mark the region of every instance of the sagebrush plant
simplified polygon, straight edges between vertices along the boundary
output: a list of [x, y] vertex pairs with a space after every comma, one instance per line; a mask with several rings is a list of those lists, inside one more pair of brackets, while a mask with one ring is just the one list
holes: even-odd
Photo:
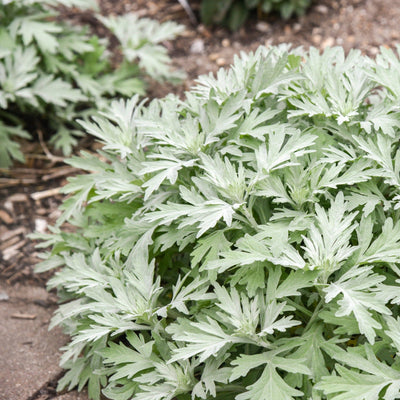
[[288, 19], [294, 15], [299, 16], [303, 15], [311, 4], [312, 0], [217, 0], [202, 0], [200, 10], [201, 17], [203, 22], [208, 25], [217, 24], [227, 25], [232, 30], [237, 30], [247, 19], [251, 10], [256, 10], [260, 13], [268, 14], [272, 12], [278, 12], [283, 19]]
[[[77, 137], [82, 136], [82, 130], [75, 120], [95, 113], [97, 109], [106, 108], [110, 98], [117, 96], [131, 97], [134, 93], [145, 94], [145, 85], [144, 78], [146, 74], [158, 80], [175, 79], [181, 75], [170, 69], [170, 60], [165, 49], [160, 43], [177, 35], [184, 28], [172, 22], [162, 24], [148, 19], [139, 20], [133, 13], [115, 17], [99, 17], [103, 24], [113, 30], [119, 41], [124, 58], [117, 68], [113, 68], [111, 55], [107, 50], [107, 40], [94, 35], [89, 35], [87, 27], [74, 27], [62, 20], [62, 15], [52, 7], [60, 5], [86, 7], [97, 3], [84, 0], [30, 0], [8, 1], [3, 0], [0, 5], [0, 167], [10, 167], [12, 159], [23, 161], [23, 156], [13, 136], [32, 137], [39, 130], [51, 138], [51, 142], [56, 149], [61, 149], [65, 155], [69, 155], [77, 142]], [[149, 57], [150, 53], [158, 57]]]
[[[321, 54], [312, 47], [308, 53], [283, 46], [237, 56], [231, 69], [201, 77], [183, 101], [172, 95], [145, 105], [135, 97], [127, 101], [115, 101], [107, 112], [82, 126], [105, 144], [97, 156], [86, 152], [69, 163], [90, 173], [72, 178], [63, 191], [71, 195], [63, 205], [64, 213], [50, 235], [35, 235], [43, 241], [39, 246], [52, 248], [37, 268], [38, 272], [58, 268], [48, 287], [57, 289], [62, 302], [51, 324], [61, 325], [73, 340], [64, 348], [61, 364], [68, 371], [59, 383], [59, 389], [89, 386], [89, 395], [96, 400], [101, 393], [113, 400], [231, 399], [242, 400], [298, 399], [361, 400], [391, 400], [400, 398], [400, 305], [400, 112], [400, 61], [393, 51], [383, 47], [374, 61], [355, 50], [345, 56], [342, 48], [328, 48]], [[64, 221], [75, 226], [75, 234], [61, 228]]]

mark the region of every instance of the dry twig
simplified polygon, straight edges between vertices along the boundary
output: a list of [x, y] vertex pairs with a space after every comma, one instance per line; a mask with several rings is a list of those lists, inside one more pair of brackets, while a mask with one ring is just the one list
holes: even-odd
[[16, 313], [11, 315], [11, 318], [18, 319], [25, 319], [32, 320], [36, 319], [37, 315], [35, 314], [22, 314], [24, 313], [18, 314]]
[[37, 179], [27, 178], [18, 179], [10, 178], [0, 178], [0, 188], [4, 188], [9, 187], [23, 185], [29, 185], [37, 183]]
[[54, 188], [46, 190], [33, 193], [29, 196], [34, 200], [39, 200], [57, 195], [60, 191], [60, 187], [56, 187], [58, 188]]
[[188, 3], [187, 0], [178, 0], [178, 1], [184, 9], [188, 16], [192, 24], [196, 25], [197, 24], [197, 20], [195, 14], [194, 14], [192, 9]]
[[49, 160], [56, 162], [64, 162], [64, 158], [53, 155], [49, 150], [45, 142], [44, 143], [43, 135], [42, 131], [39, 129], [37, 130], [39, 141], [39, 142], [44, 152]]

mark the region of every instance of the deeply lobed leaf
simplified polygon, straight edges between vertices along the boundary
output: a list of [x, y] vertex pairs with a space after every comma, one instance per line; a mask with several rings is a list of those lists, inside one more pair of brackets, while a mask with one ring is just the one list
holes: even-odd
[[82, 124], [104, 143], [100, 158], [85, 154], [70, 163], [92, 173], [72, 179], [64, 191], [72, 196], [64, 203], [62, 219], [76, 226], [76, 233], [65, 233], [61, 226], [42, 238], [53, 247], [39, 270], [62, 267], [49, 283], [57, 288], [63, 302], [52, 323], [62, 325], [72, 337], [61, 362], [69, 371], [62, 380], [61, 387], [89, 384], [90, 397], [98, 398], [100, 385], [110, 399], [249, 399], [392, 400], [400, 398], [399, 383], [399, 262], [400, 223], [399, 204], [399, 142], [400, 134], [396, 87], [389, 88], [381, 69], [398, 75], [400, 60], [386, 51], [374, 61], [352, 51], [347, 57], [341, 48], [328, 49], [321, 55], [314, 48], [307, 53], [282, 47], [241, 55], [230, 70], [221, 70], [216, 77], [202, 77], [183, 102], [172, 95], [144, 106], [135, 99], [113, 103], [103, 117]]

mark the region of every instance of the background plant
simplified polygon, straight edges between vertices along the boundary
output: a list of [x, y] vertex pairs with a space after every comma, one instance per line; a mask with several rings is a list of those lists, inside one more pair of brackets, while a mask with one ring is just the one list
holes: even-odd
[[[64, 349], [61, 364], [68, 371], [59, 383], [59, 389], [88, 386], [90, 397], [98, 399], [101, 391], [111, 399], [165, 400], [208, 399], [265, 400], [270, 399], [391, 400], [400, 398], [399, 338], [400, 228], [400, 170], [399, 59], [393, 51], [383, 48], [374, 61], [354, 50], [346, 57], [342, 48], [327, 49], [322, 55], [312, 47], [308, 53], [278, 47], [241, 55], [230, 70], [220, 70], [216, 78], [204, 75], [183, 102], [173, 95], [144, 106], [137, 98], [113, 102], [109, 109], [91, 122], [81, 122], [85, 129], [105, 144], [98, 157], [85, 153], [69, 162], [91, 173], [72, 178], [64, 192], [70, 194], [63, 206], [64, 214], [50, 235], [35, 235], [43, 240], [41, 247], [52, 246], [37, 271], [59, 268], [49, 283], [49, 288], [57, 288], [61, 301], [51, 325], [62, 325], [72, 340]], [[61, 227], [64, 220], [76, 226], [76, 233], [67, 232]]]
[[172, 22], [162, 24], [146, 19], [140, 20], [134, 15], [106, 18], [101, 16], [101, 21], [114, 32], [119, 41], [124, 58], [117, 68], [113, 68], [111, 55], [107, 50], [107, 41], [89, 33], [87, 27], [70, 26], [53, 7], [58, 5], [87, 7], [96, 3], [79, 0], [25, 1], [3, 1], [0, 8], [0, 167], [10, 167], [13, 158], [23, 162], [23, 156], [14, 137], [19, 136], [26, 138], [32, 137], [39, 130], [50, 137], [55, 149], [61, 149], [65, 155], [70, 154], [83, 132], [75, 120], [93, 114], [108, 103], [108, 99], [116, 95], [129, 97], [136, 93], [144, 94], [145, 90], [144, 78], [146, 74], [158, 80], [175, 79], [181, 75], [170, 70], [170, 60], [164, 47], [159, 44], [165, 40], [174, 38], [183, 28]]
[[217, 1], [211, 0], [202, 0], [200, 11], [202, 20], [206, 25], [219, 24], [223, 24], [234, 30], [238, 29], [245, 21], [248, 17], [251, 10], [257, 9], [259, 13], [263, 13], [268, 14], [272, 12], [278, 12], [283, 19], [289, 19], [292, 15], [300, 16], [304, 14], [306, 10], [311, 4], [311, 0], [221, 0]]

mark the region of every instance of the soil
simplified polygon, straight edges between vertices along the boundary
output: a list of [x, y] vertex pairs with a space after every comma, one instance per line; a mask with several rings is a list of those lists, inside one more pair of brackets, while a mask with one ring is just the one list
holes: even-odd
[[[87, 400], [87, 394], [74, 392], [61, 394], [55, 392], [55, 383], [62, 373], [58, 365], [59, 349], [68, 339], [58, 330], [47, 331], [49, 320], [56, 306], [56, 295], [44, 290], [49, 274], [36, 275], [33, 270], [35, 264], [40, 261], [40, 249], [35, 249], [35, 241], [27, 237], [33, 231], [46, 232], [60, 214], [58, 209], [63, 197], [59, 190], [76, 171], [50, 155], [42, 142], [26, 144], [23, 151], [28, 155], [26, 165], [18, 165], [9, 171], [0, 170], [0, 332], [0, 365], [8, 367], [0, 369], [0, 400]], [[105, 15], [135, 12], [143, 17], [155, 18], [161, 21], [173, 20], [186, 26], [182, 36], [175, 40], [165, 43], [169, 50], [174, 66], [186, 72], [187, 78], [183, 84], [177, 87], [169, 85], [150, 84], [149, 97], [161, 97], [172, 91], [181, 96], [193, 85], [197, 76], [217, 71], [220, 67], [228, 67], [234, 56], [242, 51], [253, 51], [260, 45], [276, 45], [282, 43], [290, 43], [294, 46], [325, 48], [340, 45], [347, 51], [354, 47], [373, 58], [378, 52], [380, 46], [394, 48], [400, 37], [400, 0], [316, 0], [305, 16], [284, 22], [275, 15], [252, 17], [238, 32], [231, 32], [221, 27], [211, 28], [192, 22], [178, 0], [99, 0], [100, 12]], [[76, 23], [90, 24], [93, 30], [102, 33], [92, 14], [75, 10], [63, 10], [64, 16]], [[200, 1], [188, 2], [197, 16]]]

